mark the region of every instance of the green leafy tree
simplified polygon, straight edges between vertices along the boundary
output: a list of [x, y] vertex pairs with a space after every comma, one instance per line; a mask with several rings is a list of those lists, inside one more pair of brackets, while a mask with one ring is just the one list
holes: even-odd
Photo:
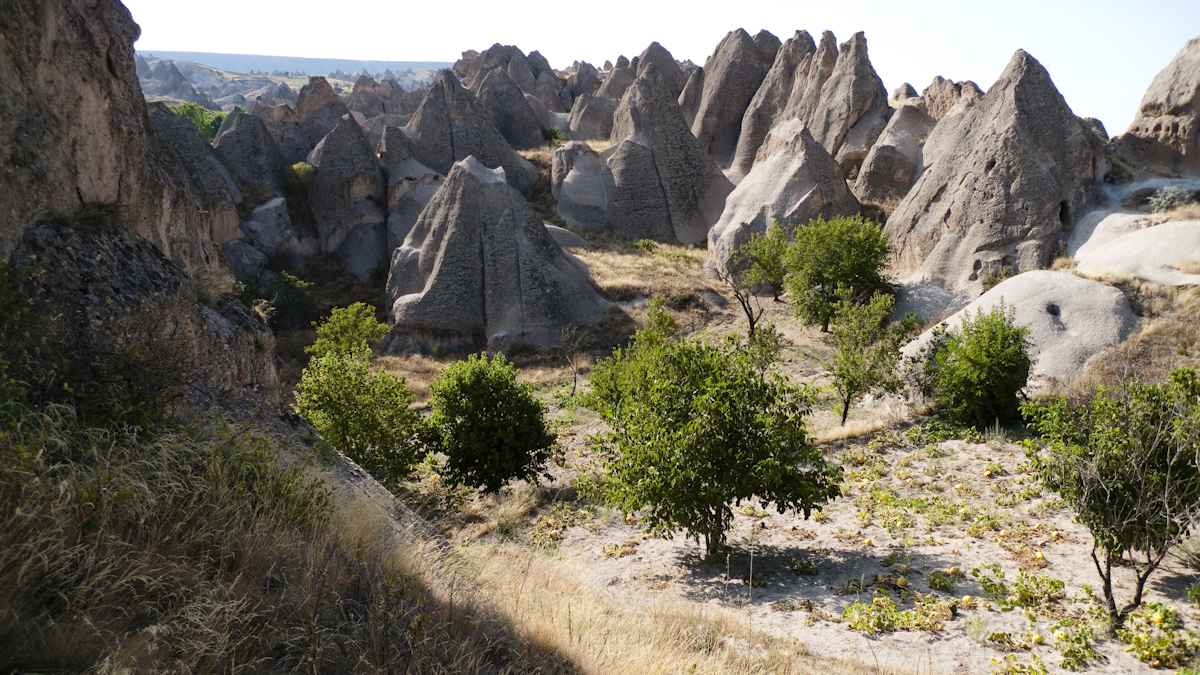
[[882, 391], [894, 393], [904, 385], [899, 370], [901, 357], [900, 348], [912, 333], [916, 325], [917, 317], [910, 312], [901, 322], [888, 322], [896, 304], [893, 296], [881, 293], [874, 295], [868, 303], [859, 305], [852, 302], [848, 289], [844, 288], [832, 321], [832, 332], [837, 350], [831, 372], [836, 392], [842, 405], [841, 424], [845, 424], [851, 406], [865, 394]]
[[839, 302], [838, 289], [843, 286], [849, 289], [854, 302], [866, 302], [877, 293], [895, 294], [896, 287], [883, 276], [891, 253], [887, 235], [880, 226], [857, 216], [835, 218], [829, 221], [819, 218], [796, 230], [795, 241], [788, 249], [785, 257], [786, 275], [784, 283], [797, 316], [810, 325], [821, 325], [826, 332]]
[[778, 301], [783, 288], [787, 270], [785, 263], [789, 244], [787, 234], [777, 220], [773, 220], [764, 234], [752, 233], [750, 241], [737, 249], [734, 259], [738, 266], [745, 266], [746, 270], [741, 277], [741, 283], [752, 288], [770, 289], [774, 300]]
[[546, 426], [544, 405], [539, 401], [528, 384], [517, 384], [516, 369], [501, 353], [490, 359], [485, 355], [473, 355], [466, 360], [451, 364], [437, 381], [431, 382], [431, 421], [436, 431], [438, 444], [447, 457], [443, 472], [451, 484], [483, 488], [487, 492], [497, 493], [507, 481], [514, 479], [535, 480], [544, 467], [556, 439]]
[[652, 533], [665, 537], [680, 529], [705, 541], [707, 553], [716, 553], [733, 521], [732, 505], [755, 496], [783, 510], [802, 511], [807, 517], [813, 508], [838, 495], [841, 469], [829, 464], [810, 440], [804, 422], [814, 396], [807, 386], [794, 386], [776, 373], [765, 374], [746, 350], [730, 340], [723, 348], [698, 341], [670, 340], [642, 331], [632, 345], [598, 364], [592, 376], [593, 392], [587, 403], [602, 413], [611, 429], [601, 438], [609, 456], [606, 498], [625, 512], [639, 512]]
[[[1049, 488], [1057, 491], [1093, 536], [1092, 560], [1100, 577], [1112, 634], [1141, 605], [1145, 584], [1171, 550], [1187, 537], [1200, 518], [1200, 389], [1195, 368], [1181, 368], [1173, 372], [1168, 383], [1150, 386], [1132, 380], [1114, 388], [1098, 388], [1088, 400], [1069, 400], [1059, 397], [1022, 406], [1049, 452], [1040, 459], [1041, 478]], [[1119, 565], [1131, 568], [1135, 574], [1133, 597], [1120, 607], [1114, 598], [1113, 567]]]
[[371, 306], [359, 302], [344, 308], [333, 308], [328, 318], [322, 322], [312, 322], [317, 331], [317, 339], [314, 344], [306, 348], [307, 352], [319, 357], [334, 353], [346, 355], [357, 353], [364, 348], [370, 350], [390, 331], [389, 326], [378, 321]]
[[958, 330], [950, 332], [932, 360], [934, 398], [953, 420], [982, 429], [998, 421], [1007, 421], [1018, 416], [1020, 403], [1018, 397], [1026, 385], [1032, 362], [1030, 351], [1029, 328], [1016, 325], [1015, 308], [1007, 305], [1002, 300], [985, 313], [981, 307], [974, 316], [967, 311]]
[[326, 440], [385, 484], [393, 484], [407, 476], [423, 452], [422, 440], [425, 424], [418, 413], [409, 409], [413, 397], [404, 380], [381, 369], [373, 375], [370, 371], [370, 348], [362, 346], [350, 352], [331, 351], [312, 359], [303, 373], [297, 392], [296, 412], [311, 424]]
[[177, 105], [168, 107], [171, 111], [187, 118], [208, 141], [213, 141], [228, 114], [221, 112], [209, 110], [193, 102], [184, 102]]

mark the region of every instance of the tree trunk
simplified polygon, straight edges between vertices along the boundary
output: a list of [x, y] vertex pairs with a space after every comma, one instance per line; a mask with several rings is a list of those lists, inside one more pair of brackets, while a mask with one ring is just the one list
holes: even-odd
[[848, 396], [844, 402], [841, 419], [841, 426], [845, 425], [847, 419], [850, 406], [850, 400]]

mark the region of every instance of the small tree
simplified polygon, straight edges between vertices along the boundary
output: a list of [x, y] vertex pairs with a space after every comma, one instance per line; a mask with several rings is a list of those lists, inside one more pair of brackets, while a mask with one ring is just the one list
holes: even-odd
[[1016, 325], [1015, 308], [1004, 303], [1002, 299], [986, 313], [980, 307], [973, 318], [970, 312], [965, 312], [960, 329], [949, 333], [942, 347], [933, 358], [934, 372], [932, 376], [935, 399], [951, 418], [961, 423], [982, 429], [998, 421], [1006, 421], [1018, 416], [1020, 403], [1018, 397], [1026, 385], [1032, 362], [1030, 351], [1029, 328]]
[[625, 512], [640, 512], [650, 531], [664, 537], [680, 529], [705, 540], [707, 553], [716, 554], [733, 520], [731, 505], [755, 496], [784, 510], [802, 511], [807, 518], [812, 508], [838, 495], [841, 469], [829, 464], [809, 439], [804, 420], [813, 399], [810, 388], [793, 386], [777, 374], [764, 375], [745, 350], [732, 341], [724, 347], [639, 334], [633, 346], [598, 364], [592, 377], [593, 393], [589, 403], [603, 414], [611, 429], [602, 438], [610, 458], [605, 493], [608, 500]]
[[904, 385], [898, 367], [901, 359], [900, 348], [915, 329], [917, 318], [910, 312], [902, 321], [889, 325], [889, 318], [894, 309], [895, 301], [893, 296], [881, 293], [874, 295], [867, 304], [857, 305], [851, 301], [849, 290], [844, 288], [832, 322], [832, 332], [837, 349], [832, 370], [835, 389], [842, 405], [841, 424], [845, 424], [851, 406], [865, 394], [880, 391], [894, 393]]
[[496, 493], [510, 479], [536, 480], [538, 472], [543, 470], [556, 439], [547, 429], [544, 416], [546, 409], [533, 393], [529, 385], [516, 383], [516, 368], [500, 354], [489, 360], [487, 355], [473, 355], [466, 360], [452, 364], [431, 385], [431, 422], [436, 431], [438, 445], [448, 458], [443, 471], [451, 484], [481, 487], [487, 492]]
[[819, 218], [796, 230], [794, 243], [789, 247], [785, 258], [786, 274], [784, 283], [797, 315], [809, 325], [821, 325], [826, 332], [839, 301], [839, 288], [845, 285], [855, 303], [867, 302], [876, 293], [895, 294], [896, 287], [882, 276], [891, 253], [887, 235], [880, 226], [857, 216], [835, 218], [829, 221]]
[[758, 322], [763, 314], [763, 310], [753, 290], [742, 282], [736, 274], [731, 271], [723, 271], [718, 268], [715, 272], [718, 279], [724, 283], [734, 295], [748, 320], [748, 338], [753, 340]]
[[328, 318], [322, 322], [312, 322], [317, 331], [317, 339], [314, 344], [306, 348], [306, 352], [313, 354], [318, 357], [336, 353], [345, 355], [358, 353], [364, 348], [370, 350], [389, 332], [390, 326], [379, 322], [375, 317], [373, 308], [360, 302], [345, 308], [333, 308]]
[[772, 220], [764, 235], [759, 233], [752, 233], [750, 241], [739, 248], [734, 255], [735, 262], [740, 266], [747, 266], [740, 282], [753, 289], [761, 288], [770, 290], [775, 301], [779, 301], [779, 296], [782, 290], [787, 271], [785, 263], [788, 246], [788, 236], [777, 220]]
[[[1113, 389], [1099, 388], [1090, 401], [1072, 402], [1060, 397], [1022, 407], [1049, 450], [1049, 457], [1041, 460], [1041, 477], [1047, 486], [1057, 491], [1093, 535], [1092, 559], [1103, 584], [1103, 592], [1112, 634], [1142, 602], [1144, 587], [1172, 547], [1181, 543], [1200, 518], [1200, 467], [1197, 463], [1200, 446], [1200, 388], [1195, 369], [1181, 368], [1172, 373], [1169, 384], [1147, 386], [1133, 380]], [[1133, 595], [1129, 602], [1118, 607], [1113, 588], [1113, 566], [1124, 561], [1136, 573]]]
[[381, 369], [373, 375], [370, 371], [370, 348], [361, 346], [352, 352], [331, 352], [315, 357], [304, 371], [297, 392], [296, 412], [312, 425], [327, 441], [382, 482], [394, 484], [408, 475], [423, 450], [421, 438], [425, 425], [420, 415], [409, 409], [413, 397], [402, 378], [398, 378]]

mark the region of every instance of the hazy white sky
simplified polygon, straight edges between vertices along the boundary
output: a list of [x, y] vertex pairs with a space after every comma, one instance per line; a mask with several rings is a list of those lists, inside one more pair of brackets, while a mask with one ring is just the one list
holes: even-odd
[[200, 4], [165, 0], [124, 0], [142, 29], [139, 51], [171, 50], [375, 60], [455, 61], [467, 49], [482, 50], [497, 42], [543, 53], [556, 69], [584, 59], [598, 66], [621, 55], [634, 56], [656, 39], [676, 57], [701, 64], [728, 31], [741, 27], [752, 33], [765, 28], [785, 40], [797, 30], [807, 30], [818, 40], [822, 30], [832, 30], [841, 42], [857, 31], [865, 31], [872, 63], [889, 91], [906, 81], [921, 91], [937, 74], [958, 81], [970, 78], [986, 91], [1019, 47], [1043, 63], [1075, 114], [1101, 118], [1111, 134], [1123, 132], [1134, 117], [1141, 98], [1154, 77], [1190, 39], [1200, 37], [1200, 0], [1096, 0], [1092, 1], [1028, 0], [847, 0], [726, 0], [722, 2], [664, 2], [657, 0], [564, 1], [533, 4], [494, 1], [300, 0], [205, 0]]

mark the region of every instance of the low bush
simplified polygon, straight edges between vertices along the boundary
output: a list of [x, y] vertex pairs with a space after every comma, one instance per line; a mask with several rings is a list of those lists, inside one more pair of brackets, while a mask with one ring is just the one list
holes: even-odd
[[950, 333], [932, 359], [933, 371], [931, 378], [934, 398], [949, 417], [959, 423], [983, 429], [999, 421], [1007, 421], [1019, 416], [1019, 396], [1027, 383], [1031, 366], [1029, 329], [1015, 324], [1015, 309], [1001, 301], [985, 313], [981, 307], [974, 316], [967, 312], [959, 329]]

